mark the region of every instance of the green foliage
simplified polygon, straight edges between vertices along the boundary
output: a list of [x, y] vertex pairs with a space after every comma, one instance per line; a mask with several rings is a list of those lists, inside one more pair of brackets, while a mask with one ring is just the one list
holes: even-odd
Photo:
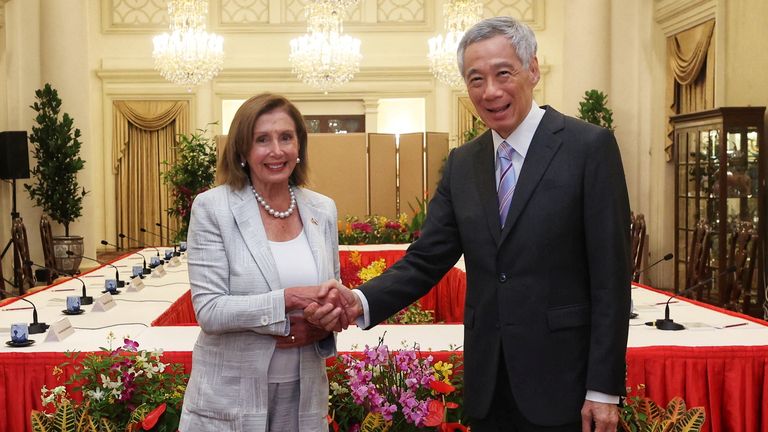
[[[52, 414], [33, 412], [32, 423], [41, 425], [39, 431], [66, 431], [70, 432], [87, 431], [100, 432], [138, 430], [136, 425], [141, 425], [142, 429], [157, 432], [175, 432], [178, 427], [182, 402], [188, 376], [183, 373], [183, 365], [162, 363], [160, 359], [161, 353], [138, 350], [138, 343], [126, 338], [123, 345], [114, 350], [104, 348], [99, 352], [82, 355], [76, 352], [67, 353], [68, 361], [53, 370], [55, 375], [62, 379], [64, 367], [71, 366], [74, 371], [65, 383], [51, 390], [43, 387], [41, 391], [42, 406], [52, 405]], [[83, 403], [78, 405], [67, 393], [67, 388], [80, 393]], [[110, 346], [115, 337], [110, 333]]]
[[426, 217], [428, 198], [426, 197], [422, 199], [416, 198], [417, 208], [413, 207], [410, 202], [408, 203], [409, 207], [413, 213], [412, 219], [408, 228], [412, 238], [414, 240], [420, 237], [421, 230], [425, 221]]
[[421, 307], [418, 300], [408, 306], [386, 320], [387, 323], [398, 324], [431, 324], [435, 323], [434, 310], [426, 310]]
[[175, 241], [180, 241], [186, 239], [189, 223], [192, 203], [197, 195], [209, 189], [214, 185], [215, 179], [217, 154], [215, 144], [206, 129], [198, 129], [196, 133], [188, 135], [182, 134], [178, 136], [176, 160], [173, 164], [163, 160], [168, 169], [162, 176], [164, 183], [170, 185], [173, 198], [173, 205], [167, 210], [168, 214], [179, 219], [180, 224]]
[[608, 129], [613, 130], [612, 110], [607, 107], [607, 95], [597, 90], [593, 89], [585, 92], [584, 100], [579, 103], [579, 118], [588, 122]]
[[665, 432], [669, 431], [682, 432], [697, 432], [702, 429], [705, 419], [705, 412], [703, 407], [686, 408], [686, 404], [682, 398], [676, 397], [671, 400], [664, 410], [652, 400], [642, 395], [643, 385], [637, 387], [641, 394], [629, 397], [620, 412], [618, 432]]
[[479, 135], [487, 129], [487, 127], [484, 123], [480, 118], [475, 118], [473, 122], [472, 128], [464, 132], [463, 138], [463, 142], [465, 143], [470, 141]]
[[85, 161], [79, 155], [81, 144], [80, 139], [81, 133], [79, 129], [73, 127], [73, 119], [66, 113], [60, 116], [61, 101], [56, 90], [46, 83], [43, 89], [38, 89], [35, 93], [37, 100], [30, 107], [37, 112], [35, 119], [37, 125], [32, 127], [32, 132], [29, 139], [33, 144], [33, 155], [37, 162], [31, 173], [33, 183], [24, 185], [32, 201], [54, 220], [65, 227], [65, 235], [69, 236], [69, 224], [82, 216], [82, 201], [88, 191], [78, 185], [77, 173], [84, 168]]

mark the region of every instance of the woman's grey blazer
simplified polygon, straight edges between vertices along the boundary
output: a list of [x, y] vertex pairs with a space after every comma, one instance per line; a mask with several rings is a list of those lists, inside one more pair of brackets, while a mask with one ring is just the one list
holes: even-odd
[[[192, 370], [183, 405], [180, 428], [182, 432], [212, 431], [219, 432], [233, 431], [254, 432], [267, 430], [268, 382], [268, 369], [276, 344], [275, 335], [284, 336], [289, 334], [289, 323], [286, 318], [284, 298], [274, 260], [269, 248], [258, 205], [250, 189], [232, 190], [228, 185], [222, 185], [198, 195], [193, 203], [188, 238], [188, 262], [193, 304], [201, 331], [194, 348]], [[339, 277], [339, 263], [336, 207], [332, 199], [306, 189], [296, 188], [296, 201], [305, 232], [318, 269], [318, 282]], [[328, 385], [324, 358], [337, 354], [333, 335], [318, 343], [301, 348], [300, 375], [299, 427], [301, 431], [327, 431]]]

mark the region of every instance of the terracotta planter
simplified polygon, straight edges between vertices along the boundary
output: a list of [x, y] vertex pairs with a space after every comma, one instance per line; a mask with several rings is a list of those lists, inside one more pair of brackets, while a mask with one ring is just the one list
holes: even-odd
[[[61, 273], [71, 275], [79, 272], [79, 266], [81, 262], [84, 249], [82, 236], [54, 236], [53, 240], [55, 264], [56, 270]], [[71, 251], [71, 255], [66, 252]]]

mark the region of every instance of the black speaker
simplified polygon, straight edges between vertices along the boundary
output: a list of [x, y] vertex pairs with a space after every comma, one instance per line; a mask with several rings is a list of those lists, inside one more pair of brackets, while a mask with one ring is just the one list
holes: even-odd
[[0, 132], [0, 179], [24, 179], [30, 177], [27, 135], [27, 131], [7, 131], [5, 132]]

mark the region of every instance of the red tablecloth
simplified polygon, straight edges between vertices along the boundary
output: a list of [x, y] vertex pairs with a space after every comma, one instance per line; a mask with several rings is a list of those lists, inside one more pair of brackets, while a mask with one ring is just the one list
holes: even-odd
[[[466, 276], [464, 272], [456, 268], [452, 268], [430, 292], [419, 300], [422, 308], [426, 310], [434, 310], [436, 323], [462, 323], [466, 288]], [[191, 303], [191, 296], [188, 292], [171, 305], [171, 307], [152, 322], [152, 326], [165, 326], [196, 325], [195, 313]], [[384, 258], [388, 267], [402, 257], [405, 251], [401, 250], [393, 250], [391, 251], [381, 251], [359, 252], [362, 266], [366, 266], [377, 259]], [[349, 251], [340, 251], [341, 266], [349, 265], [348, 259]]]
[[[629, 348], [627, 356], [627, 385], [631, 388], [644, 383], [646, 394], [662, 406], [675, 396], [682, 396], [689, 406], [704, 406], [706, 413], [705, 432], [756, 431], [768, 431], [768, 346], [723, 346], [700, 347], [656, 346], [643, 348]], [[45, 384], [49, 389], [58, 384], [52, 373], [54, 368], [68, 359], [63, 353], [25, 353], [17, 351], [0, 354], [0, 408], [4, 415], [0, 415], [0, 432], [30, 431], [29, 414], [31, 409], [41, 409], [40, 388]], [[465, 274], [454, 268], [421, 302], [426, 309], [434, 306], [438, 320], [448, 322], [462, 322]], [[152, 325], [195, 324], [189, 292], [175, 302], [172, 307], [154, 321]], [[390, 264], [401, 257], [404, 251], [360, 252], [363, 265], [383, 256]], [[191, 352], [165, 352], [164, 361], [184, 364], [187, 372], [191, 369]], [[452, 353], [434, 353], [436, 359], [446, 358]]]

